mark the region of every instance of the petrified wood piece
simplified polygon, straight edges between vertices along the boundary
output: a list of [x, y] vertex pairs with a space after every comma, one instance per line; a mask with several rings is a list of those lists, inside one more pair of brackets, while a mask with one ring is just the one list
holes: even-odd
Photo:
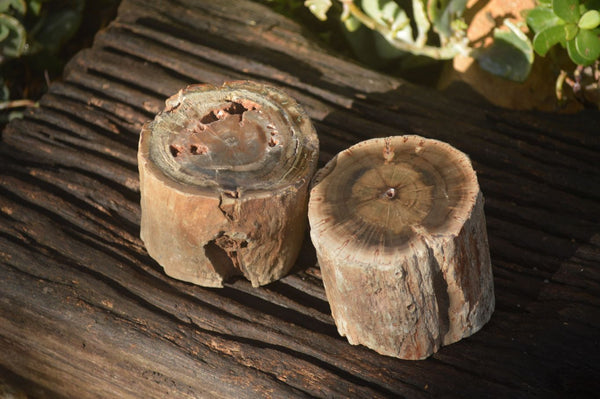
[[441, 345], [448, 345], [476, 332], [489, 320], [494, 308], [493, 283], [483, 206], [483, 200], [474, 171], [466, 155], [445, 143], [416, 136], [398, 136], [364, 141], [338, 154], [315, 176], [309, 204], [309, 216], [312, 240], [316, 248], [326, 292], [339, 333], [346, 336], [351, 344], [362, 344], [382, 354], [407, 359], [423, 359], [437, 351]]
[[141, 197], [141, 236], [150, 255], [160, 263], [169, 276], [204, 286], [219, 287], [229, 277], [243, 274], [255, 286], [264, 285], [285, 275], [293, 265], [300, 249], [306, 224], [308, 185], [315, 170], [318, 153], [318, 140], [310, 120], [294, 100], [278, 89], [251, 82], [232, 82], [219, 87], [208, 85], [189, 86], [166, 101], [166, 109], [142, 129], [138, 155]]

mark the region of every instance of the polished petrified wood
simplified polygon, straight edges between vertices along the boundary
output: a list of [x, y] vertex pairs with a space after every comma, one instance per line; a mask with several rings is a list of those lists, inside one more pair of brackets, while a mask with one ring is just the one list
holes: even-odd
[[445, 143], [416, 136], [398, 136], [364, 141], [338, 154], [315, 176], [309, 206], [311, 237], [316, 248], [327, 296], [339, 332], [353, 344], [362, 344], [382, 354], [408, 359], [423, 359], [437, 351], [441, 345], [448, 345], [476, 332], [489, 320], [494, 308], [493, 283], [483, 206], [483, 200], [474, 171], [466, 155]]
[[306, 224], [308, 185], [315, 170], [318, 153], [318, 139], [309, 119], [294, 100], [278, 89], [251, 82], [232, 82], [219, 87], [208, 85], [190, 86], [167, 100], [165, 110], [142, 129], [138, 153], [142, 210], [141, 236], [150, 255], [162, 265], [169, 276], [204, 286], [219, 287], [229, 277], [242, 274], [256, 286], [269, 283], [285, 275], [293, 265], [300, 249]]

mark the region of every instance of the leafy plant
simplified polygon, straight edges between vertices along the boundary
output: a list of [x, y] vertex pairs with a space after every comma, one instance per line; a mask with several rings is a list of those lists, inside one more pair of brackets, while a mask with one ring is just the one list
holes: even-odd
[[[342, 8], [340, 17], [349, 32], [354, 32], [363, 25], [375, 32], [378, 37], [382, 38], [392, 47], [400, 51], [390, 52], [388, 47], [380, 41], [378, 53], [384, 58], [404, 53], [427, 56], [436, 59], [451, 59], [458, 53], [467, 51], [466, 26], [461, 20], [461, 16], [466, 4], [466, 0], [413, 0], [408, 4], [409, 12], [395, 1], [389, 0], [361, 0], [359, 5], [352, 0], [336, 0]], [[332, 8], [333, 4], [332, 0], [306, 0], [305, 4], [314, 15], [321, 20], [326, 20], [328, 11]], [[429, 33], [437, 34], [437, 39], [430, 40]]]
[[[505, 30], [496, 29], [494, 33], [495, 40], [492, 47], [482, 50], [471, 47], [466, 36], [467, 25], [462, 17], [468, 0], [413, 0], [409, 1], [377, 0], [306, 0], [305, 4], [315, 16], [321, 20], [327, 19], [327, 15], [334, 6], [341, 6], [340, 17], [349, 33], [347, 35], [359, 58], [371, 60], [375, 58], [386, 60], [410, 55], [428, 57], [435, 60], [444, 60], [451, 59], [460, 54], [471, 56], [478, 60], [482, 68], [494, 74], [516, 81], [523, 81], [528, 77], [533, 61], [533, 50], [530, 41], [517, 26], [505, 20]], [[367, 27], [375, 37], [370, 40], [360, 29]]]
[[85, 0], [0, 0], [0, 65], [10, 59], [45, 52], [55, 55], [68, 39], [72, 37], [80, 26]]
[[592, 65], [600, 56], [600, 1], [581, 2], [577, 0], [545, 0], [539, 2], [538, 6], [527, 13], [526, 19], [528, 24], [535, 33], [533, 40], [533, 47], [536, 53], [542, 56], [546, 55], [550, 48], [558, 44], [567, 49], [569, 57], [575, 64], [584, 66]]
[[[57, 57], [58, 52], [69, 39], [73, 36], [80, 26], [85, 0], [0, 0], [0, 110], [10, 109], [35, 105], [34, 101], [27, 99], [11, 99], [9, 84], [20, 78], [23, 69], [31, 70], [36, 69], [38, 65], [44, 70], [61, 68], [62, 63]], [[13, 111], [7, 118], [19, 116], [19, 112]], [[2, 114], [1, 121], [6, 121], [7, 115]]]
[[564, 100], [563, 87], [565, 83], [570, 86], [576, 98], [585, 105], [595, 108], [600, 107], [600, 0], [583, 1], [575, 0], [539, 0], [537, 7], [526, 12], [526, 19], [527, 23], [535, 34], [533, 41], [533, 48], [538, 55], [545, 56], [554, 46], [559, 45], [566, 50], [570, 59], [577, 66], [570, 77], [566, 71], [561, 71], [556, 82], [556, 95], [560, 102]]

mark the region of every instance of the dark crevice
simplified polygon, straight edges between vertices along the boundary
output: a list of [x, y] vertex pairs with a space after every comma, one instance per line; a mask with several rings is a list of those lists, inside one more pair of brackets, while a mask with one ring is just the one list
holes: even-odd
[[311, 331], [329, 336], [335, 338], [340, 338], [335, 325], [325, 323], [314, 318], [307, 316], [300, 311], [275, 304], [269, 301], [247, 293], [242, 291], [236, 290], [229, 286], [227, 286], [215, 293], [224, 299], [234, 301], [243, 306], [249, 306], [255, 309], [259, 309], [261, 313], [264, 313], [291, 324], [299, 326]]
[[[73, 80], [68, 80], [63, 83], [73, 86], [78, 89], [89, 93], [94, 97], [102, 99], [106, 99], [117, 104], [122, 104], [135, 110], [149, 119], [154, 119], [155, 113], [148, 110], [144, 108], [142, 103], [136, 102], [130, 103], [119, 97], [110, 95], [108, 91], [102, 91], [96, 88], [91, 85], [85, 85], [85, 83], [90, 83], [85, 81], [81, 82]], [[158, 96], [155, 94], [153, 94], [152, 98], [164, 98], [164, 96]], [[131, 86], [127, 82], [124, 86]]]
[[[97, 108], [89, 113], [97, 113], [106, 118], [118, 129], [118, 133], [108, 130], [108, 128], [88, 121], [85, 117], [79, 117], [76, 113], [72, 113], [60, 108], [60, 105], [55, 102], [44, 102], [43, 107], [63, 116], [73, 122], [86, 127], [100, 136], [107, 140], [107, 144], [110, 145], [111, 141], [118, 142], [128, 148], [137, 149], [137, 146], [139, 135], [132, 135], [125, 126], [116, 123], [109, 119], [106, 112]], [[127, 134], [122, 134], [124, 130]], [[83, 137], [81, 138], [88, 139], [87, 137]], [[91, 140], [96, 139], [92, 137]]]
[[[72, 82], [63, 82], [54, 84], [48, 93], [57, 98], [57, 100], [63, 99], [85, 107], [92, 107], [93, 111], [99, 113], [108, 120], [116, 124], [126, 132], [133, 137], [137, 137], [139, 133], [138, 129], [132, 129], [133, 121], [108, 110], [99, 105], [89, 103], [91, 96], [87, 93], [83, 94], [77, 93], [73, 93], [73, 91], [82, 91], [82, 89]], [[112, 99], [108, 102], [124, 105], [133, 109], [131, 105]], [[85, 89], [89, 92], [92, 92], [92, 89]], [[102, 96], [102, 98], [109, 99], [105, 96]], [[43, 105], [48, 106], [48, 102]], [[139, 112], [134, 110], [134, 112]]]
[[476, 371], [478, 369], [471, 370], [460, 366], [455, 363], [448, 363], [442, 360], [434, 355], [427, 360], [433, 363], [438, 363], [445, 366], [464, 373], [482, 380], [508, 388], [516, 390], [516, 392], [521, 392], [523, 386], [519, 384], [512, 381], [501, 380], [490, 375], [487, 375], [480, 372]]
[[[100, 78], [102, 80], [115, 82], [124, 86], [135, 90], [148, 97], [163, 100], [165, 99], [165, 95], [159, 92], [152, 89], [153, 85], [149, 85], [149, 87], [141, 86], [133, 81], [127, 80], [121, 77], [112, 75], [110, 73], [89, 67], [87, 70], [87, 74], [96, 77]], [[148, 113], [154, 118], [154, 113]], [[185, 81], [189, 81], [189, 77], [184, 80]], [[136, 106], [133, 104], [128, 104], [131, 106]], [[149, 111], [144, 111], [147, 113]]]
[[[553, 194], [543, 195], [538, 193], [530, 193], [523, 192], [520, 197], [515, 198], [514, 193], [509, 193], [506, 189], [503, 191], [490, 187], [486, 180], [492, 180], [487, 175], [480, 178], [482, 189], [486, 198], [507, 204], [511, 204], [518, 205], [518, 210], [525, 213], [529, 207], [539, 212], [546, 212], [548, 216], [546, 223], [553, 223], [556, 219], [556, 215], [560, 216], [561, 220], [569, 223], [569, 225], [588, 225], [590, 231], [594, 231], [594, 218], [600, 222], [600, 215], [594, 215], [593, 209], [587, 204], [576, 204], [577, 198], [573, 197], [573, 201], [569, 201], [571, 206], [567, 207], [545, 200]], [[518, 182], [518, 177], [514, 176], [511, 184], [518, 185], [525, 185], [526, 183]], [[584, 239], [589, 238], [589, 232], [582, 232], [581, 234]], [[575, 227], [571, 233], [578, 235], [579, 231]], [[529, 224], [532, 220], [536, 224], [535, 218], [531, 218], [525, 221]], [[563, 223], [557, 223], [557, 227], [564, 227]], [[485, 209], [494, 205], [486, 204]], [[587, 214], [582, 214], [583, 210], [588, 210]], [[533, 196], [537, 194], [538, 198]], [[542, 195], [542, 198], [538, 196]]]
[[223, 243], [223, 238], [227, 236], [221, 231], [216, 238], [208, 242], [204, 247], [204, 253], [212, 265], [216, 273], [218, 274], [226, 281], [235, 276], [243, 275], [241, 269], [240, 271], [239, 261], [237, 261], [237, 252], [230, 249], [232, 248], [227, 248]]
[[330, 307], [328, 302], [312, 296], [302, 291], [284, 283], [278, 281], [268, 285], [268, 290], [272, 291], [289, 299], [290, 300], [316, 310], [321, 313], [329, 316], [331, 313]]
[[[85, 146], [81, 146], [67, 139], [59, 137], [51, 131], [63, 133], [68, 137], [72, 137], [76, 140], [86, 141], [87, 140], [77, 136], [73, 136], [71, 131], [47, 121], [36, 118], [31, 119], [29, 118], [23, 121], [49, 129], [51, 132], [44, 134], [44, 138], [40, 136], [38, 131], [33, 132], [26, 134], [32, 139], [41, 141], [52, 145], [59, 146], [66, 149], [70, 149], [75, 153], [88, 153], [110, 163], [114, 163], [137, 173], [137, 163], [132, 163], [101, 151], [92, 147]], [[22, 135], [24, 132], [20, 128]]]
[[[209, 34], [202, 35], [204, 46], [209, 46], [217, 51], [221, 48], [231, 48], [242, 46], [243, 52], [253, 55], [253, 61], [267, 65], [270, 69], [287, 70], [292, 66], [298, 69], [298, 73], [294, 75], [294, 72], [285, 72], [295, 76], [304, 76], [309, 72], [321, 76], [320, 72], [313, 67], [296, 58], [280, 52], [251, 45], [247, 43], [242, 44], [222, 38], [212, 38], [216, 43], [206, 44]], [[272, 83], [283, 88], [287, 87], [310, 97], [315, 98], [337, 107], [341, 107], [340, 103], [330, 96], [326, 96], [327, 90], [321, 86], [307, 85], [301, 82], [296, 83], [280, 81], [269, 76], [262, 75], [258, 72], [241, 71], [227, 63], [217, 62], [208, 58], [201, 58], [204, 64], [213, 67], [206, 70], [215, 70], [226, 79], [248, 79]], [[154, 61], [130, 53], [109, 45], [104, 49], [122, 54], [128, 57], [136, 58], [145, 63], [150, 62], [164, 70], [170, 75], [177, 76], [184, 81], [195, 80], [193, 76], [188, 76], [163, 64], [158, 64]], [[173, 24], [164, 24], [153, 19], [137, 21], [138, 23], [151, 29], [162, 29], [163, 34], [170, 34], [175, 38], [181, 38], [179, 34], [172, 32], [174, 30], [179, 32], [179, 28], [175, 28]], [[183, 50], [169, 45], [128, 29], [126, 25], [121, 25], [121, 29], [128, 30], [132, 35], [152, 41], [152, 45], [163, 47], [170, 51], [177, 51], [183, 54]], [[338, 93], [343, 87], [337, 86], [329, 82], [318, 80], [325, 85], [334, 87], [333, 93]], [[183, 39], [190, 42], [191, 38], [183, 32]], [[352, 94], [347, 92], [348, 97], [343, 98], [348, 101], [352, 100]], [[242, 53], [242, 48], [239, 52], [232, 49], [230, 53]], [[152, 27], [155, 22], [163, 28]], [[335, 95], [336, 100], [344, 95]], [[201, 52], [196, 56], [201, 57]]]
[[[511, 134], [518, 134], [523, 131], [530, 132], [532, 137], [529, 142], [534, 145], [539, 146], [544, 146], [551, 150], [555, 150], [544, 143], [537, 140], [537, 136], [542, 135], [566, 146], [575, 147], [587, 152], [593, 157], [596, 150], [600, 149], [600, 141], [596, 139], [596, 146], [591, 146], [590, 143], [584, 143], [563, 132], [559, 127], [555, 130], [544, 130], [531, 125], [526, 122], [518, 123], [513, 122], [511, 118], [506, 116], [506, 112], [499, 113], [489, 112], [485, 112], [485, 118], [495, 123], [505, 125], [511, 128]], [[539, 118], [544, 119], [546, 116], [543, 112], [531, 111], [532, 118]], [[591, 110], [579, 111], [582, 116], [586, 113], [593, 114]], [[576, 125], [569, 124], [575, 132], [578, 130]], [[582, 154], [572, 154], [578, 157]], [[521, 137], [524, 134], [520, 133]]]
[[[355, 383], [360, 386], [366, 386], [386, 395], [395, 393], [385, 388], [356, 376], [345, 370], [327, 363], [310, 355], [276, 344], [272, 344], [254, 339], [240, 337], [205, 329], [192, 321], [184, 315], [178, 316], [169, 312], [134, 293], [125, 286], [108, 276], [92, 269], [84, 267], [59, 253], [54, 249], [41, 245], [51, 256], [62, 264], [84, 273], [114, 289], [121, 295], [134, 301], [153, 313], [164, 317], [177, 324], [187, 324], [207, 334], [220, 337], [226, 340], [249, 345], [256, 348], [269, 348], [289, 355], [295, 358], [299, 358], [331, 372], [350, 382]], [[243, 323], [248, 322], [231, 314], [224, 313], [224, 309], [202, 302], [198, 298], [183, 294], [161, 280], [153, 279], [153, 284], [158, 284], [158, 289], [166, 289], [176, 295], [191, 298], [195, 302], [200, 304], [207, 311], [215, 312]], [[81, 242], [90, 245], [88, 240], [79, 237]], [[224, 296], [226, 300], [231, 297], [231, 292]], [[248, 307], [248, 301], [244, 301], [243, 305]], [[139, 324], [134, 320], [127, 320], [135, 324]], [[122, 319], [124, 315], [114, 314]], [[219, 294], [224, 290], [218, 290]], [[258, 308], [263, 311], [262, 307]]]
[[[128, 225], [131, 226], [130, 221], [123, 226], [118, 223], [111, 223], [106, 214], [68, 192], [43, 180], [34, 179], [36, 186], [56, 195], [73, 206], [72, 211], [73, 214], [83, 214], [77, 210], [90, 214], [84, 220], [110, 237], [117, 235], [116, 230]], [[66, 216], [46, 208], [41, 205], [32, 202], [27, 197], [23, 197], [17, 192], [11, 191], [4, 187], [0, 186], [0, 190], [1, 194], [17, 203], [25, 205], [35, 211], [47, 217], [51, 220], [64, 231], [66, 231], [71, 228], [80, 234], [87, 235], [93, 234], [72, 221]], [[115, 245], [115, 242], [103, 237], [97, 236], [108, 245]], [[12, 176], [18, 177], [22, 174], [13, 171]], [[134, 225], [136, 233], [139, 229]], [[122, 218], [120, 222], [126, 222]], [[114, 227], [110, 229], [107, 225]]]
[[[360, 377], [344, 369], [317, 358], [311, 355], [306, 354], [281, 345], [268, 343], [254, 339], [240, 337], [228, 334], [221, 334], [217, 333], [218, 336], [224, 339], [252, 346], [252, 347], [269, 349], [278, 351], [296, 359], [301, 359], [320, 368], [328, 371], [342, 379], [358, 386], [366, 387], [376, 392], [384, 395], [388, 397], [398, 397], [398, 392], [391, 386], [386, 386], [380, 383], [373, 382], [369, 377]], [[403, 385], [419, 391], [424, 392], [422, 387], [403, 381], [397, 381]]]

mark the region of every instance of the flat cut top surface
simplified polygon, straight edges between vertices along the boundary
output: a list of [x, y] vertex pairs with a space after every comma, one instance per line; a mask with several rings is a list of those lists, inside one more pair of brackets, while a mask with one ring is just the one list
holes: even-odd
[[310, 175], [314, 169], [318, 145], [314, 130], [304, 112], [294, 100], [275, 88], [248, 82], [232, 82], [222, 86], [200, 85], [191, 86], [170, 98], [165, 109], [143, 131], [141, 150], [148, 153], [151, 160], [166, 175], [176, 182], [201, 187], [230, 191], [275, 190], [301, 179], [310, 179]]
[[457, 235], [473, 208], [479, 189], [475, 173], [467, 156], [446, 143], [417, 136], [396, 136], [386, 138], [372, 139], [353, 146], [334, 157], [316, 176], [309, 206], [311, 225], [325, 245], [340, 249], [339, 257], [356, 256], [359, 252], [392, 254], [409, 249], [408, 243], [425, 235]]

